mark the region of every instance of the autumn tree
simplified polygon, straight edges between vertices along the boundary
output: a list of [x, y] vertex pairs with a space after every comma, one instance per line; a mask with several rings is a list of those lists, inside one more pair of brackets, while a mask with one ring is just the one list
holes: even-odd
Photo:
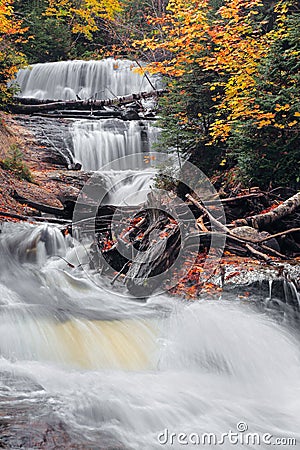
[[299, 89], [300, 81], [300, 14], [290, 13], [288, 9], [284, 9], [277, 23], [274, 33], [274, 39], [267, 56], [262, 60], [255, 78], [256, 82], [256, 96], [254, 108], [262, 112], [262, 117], [249, 116], [239, 120], [234, 124], [229, 143], [231, 152], [237, 160], [241, 175], [244, 181], [250, 184], [257, 184], [264, 187], [283, 185], [298, 186], [300, 181], [300, 93]]
[[24, 55], [16, 50], [16, 44], [21, 40], [23, 35], [26, 30], [23, 26], [22, 21], [17, 19], [15, 15], [13, 0], [0, 0], [0, 104], [2, 107], [6, 104], [13, 93], [13, 89], [8, 86], [9, 81], [13, 78], [19, 67], [25, 63]]
[[[265, 186], [274, 178], [273, 184], [294, 182], [299, 178], [298, 171], [299, 165], [297, 135], [299, 103], [299, 51], [296, 43], [297, 23], [295, 5], [289, 6], [286, 1], [236, 0], [225, 0], [179, 1], [171, 0], [163, 17], [152, 17], [153, 35], [133, 44], [150, 52], [158, 58], [146, 68], [165, 77], [168, 93], [162, 101], [162, 118], [159, 124], [164, 128], [160, 145], [164, 150], [179, 151], [187, 155], [202, 168], [209, 172], [229, 163], [238, 162], [240, 178], [247, 183], [259, 183]], [[252, 175], [255, 170], [260, 170], [260, 176]], [[294, 18], [291, 23], [290, 14], [292, 10]], [[289, 176], [282, 176], [288, 168]]]
[[81, 34], [85, 36], [89, 39], [92, 39], [93, 33], [97, 31], [101, 25], [101, 20], [112, 20], [114, 16], [121, 8], [120, 3], [116, 0], [83, 0], [79, 1], [73, 0], [49, 0], [49, 5], [45, 14], [48, 16], [54, 17], [58, 20], [67, 23], [73, 33], [79, 35]]
[[221, 8], [217, 11], [216, 16], [209, 31], [211, 37], [213, 50], [207, 57], [204, 64], [207, 70], [214, 70], [219, 76], [214, 86], [210, 86], [213, 91], [217, 86], [222, 88], [223, 94], [215, 99], [218, 100], [215, 108], [217, 117], [211, 127], [213, 138], [225, 141], [229, 136], [233, 124], [251, 117], [263, 118], [263, 112], [255, 105], [256, 87], [256, 82], [255, 78], [260, 62], [268, 53], [268, 35], [263, 33], [261, 23], [255, 19], [259, 14], [262, 4], [260, 0], [226, 0]]
[[223, 143], [212, 142], [211, 127], [216, 118], [215, 103], [219, 88], [215, 86], [217, 74], [215, 70], [207, 70], [206, 61], [212, 49], [212, 40], [209, 32], [217, 5], [215, 1], [213, 6], [209, 0], [199, 2], [193, 1], [170, 1], [167, 7], [167, 14], [162, 17], [153, 17], [150, 21], [153, 25], [155, 32], [149, 37], [134, 44], [145, 52], [150, 50], [156, 59], [146, 67], [153, 73], [161, 73], [168, 91], [160, 103], [160, 112], [161, 118], [158, 124], [162, 127], [162, 131], [159, 148], [164, 151], [176, 151], [187, 157], [209, 175], [222, 163], [225, 147]]
[[36, 1], [26, 0], [15, 0], [15, 8], [16, 14], [20, 17], [27, 26], [27, 30], [24, 35], [27, 37], [26, 41], [18, 43], [19, 50], [25, 54], [29, 64], [63, 60], [70, 58], [72, 52], [76, 53], [78, 45], [75, 42], [74, 36], [71, 32], [66, 24], [58, 20], [54, 17], [49, 17], [45, 15], [48, 5], [48, 0], [40, 0]]

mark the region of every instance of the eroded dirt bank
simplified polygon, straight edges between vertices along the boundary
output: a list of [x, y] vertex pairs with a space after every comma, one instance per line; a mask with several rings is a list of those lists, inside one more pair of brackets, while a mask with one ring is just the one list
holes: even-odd
[[[28, 216], [37, 216], [41, 214], [38, 210], [23, 203], [19, 199], [23, 197], [38, 203], [57, 208], [63, 208], [67, 201], [76, 201], [78, 195], [84, 183], [87, 179], [88, 175], [81, 171], [71, 170], [67, 170], [57, 156], [57, 155], [49, 153], [49, 148], [47, 148], [39, 142], [31, 131], [18, 120], [12, 116], [4, 113], [0, 113], [0, 214], [3, 212]], [[26, 180], [23, 176], [18, 174], [15, 167], [16, 164], [22, 164], [29, 169], [31, 181]], [[15, 155], [17, 155], [17, 162], [12, 161]], [[7, 216], [5, 220], [11, 220]]]

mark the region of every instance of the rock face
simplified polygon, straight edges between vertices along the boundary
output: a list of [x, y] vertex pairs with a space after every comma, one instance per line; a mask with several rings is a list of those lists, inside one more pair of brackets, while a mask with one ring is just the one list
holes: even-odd
[[137, 111], [133, 109], [128, 109], [122, 114], [122, 118], [125, 120], [139, 120], [140, 118], [140, 117]]
[[72, 140], [70, 132], [70, 122], [63, 119], [44, 118], [40, 117], [34, 117], [18, 116], [17, 121], [32, 132], [37, 143], [41, 145], [43, 150], [48, 150], [41, 152], [44, 161], [53, 164], [67, 168], [71, 168], [76, 170], [80, 170], [75, 167], [76, 161], [74, 161], [73, 154]]

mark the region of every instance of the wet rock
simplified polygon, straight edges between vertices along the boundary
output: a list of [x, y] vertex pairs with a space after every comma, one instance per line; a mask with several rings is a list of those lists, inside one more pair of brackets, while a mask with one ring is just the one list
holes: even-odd
[[80, 171], [82, 168], [82, 164], [78, 162], [74, 164], [70, 164], [68, 167], [68, 170]]
[[[252, 242], [259, 242], [260, 240], [270, 236], [270, 233], [269, 233], [265, 231], [259, 232], [259, 231], [251, 227], [247, 226], [240, 226], [242, 227], [237, 227], [231, 230], [231, 233], [237, 237], [238, 238], [246, 239]], [[274, 238], [265, 242], [265, 245], [270, 248], [276, 251], [280, 252], [280, 247], [277, 240]]]
[[247, 226], [240, 226], [242, 227], [237, 227], [231, 230], [231, 233], [237, 237], [240, 238], [246, 239], [253, 242], [258, 241], [261, 239], [260, 234], [257, 230], [251, 227]]
[[139, 120], [140, 118], [138, 112], [133, 109], [128, 109], [130, 110], [126, 110], [122, 115], [123, 120]]
[[37, 117], [31, 116], [29, 120], [27, 116], [18, 116], [17, 121], [23, 125], [33, 133], [35, 140], [40, 146], [42, 159], [46, 162], [67, 168], [75, 164], [72, 153], [73, 149], [72, 139], [70, 131], [70, 122], [64, 119], [60, 119]]

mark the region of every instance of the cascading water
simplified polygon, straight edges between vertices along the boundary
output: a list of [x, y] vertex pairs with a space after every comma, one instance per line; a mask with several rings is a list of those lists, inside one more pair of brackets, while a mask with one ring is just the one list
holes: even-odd
[[118, 170], [133, 169], [141, 168], [142, 160], [141, 151], [150, 151], [150, 144], [148, 139], [150, 124], [137, 121], [123, 121], [119, 119], [105, 119], [100, 121], [89, 121], [87, 120], [77, 121], [73, 124], [71, 132], [73, 140], [74, 154], [76, 159], [82, 163], [84, 169], [95, 171], [117, 159], [121, 159], [128, 155], [136, 155], [136, 163], [135, 167], [128, 167], [123, 165], [124, 161], [119, 162]]
[[[149, 189], [150, 183], [153, 176], [153, 171], [149, 171], [145, 162], [143, 154], [152, 150], [154, 144], [157, 140], [159, 129], [150, 125], [147, 121], [123, 121], [119, 119], [106, 119], [99, 121], [94, 121], [84, 120], [74, 122], [71, 128], [71, 134], [73, 141], [73, 148], [75, 159], [82, 163], [83, 169], [95, 171], [99, 169], [107, 184], [107, 189], [108, 195], [105, 202], [117, 205], [124, 203], [137, 204], [145, 200], [145, 196]], [[110, 167], [113, 160], [113, 171]], [[130, 159], [124, 157], [131, 155]], [[132, 194], [135, 194], [132, 199]]]
[[[124, 197], [122, 193], [143, 192], [134, 199], [125, 201], [136, 203], [143, 201], [149, 189], [149, 184], [151, 177], [145, 169], [141, 153], [151, 150], [153, 142], [157, 141], [158, 129], [145, 120], [141, 121], [125, 121], [113, 118], [95, 121], [85, 120], [73, 121], [70, 126], [70, 134], [72, 138], [72, 150], [74, 154], [74, 158], [81, 163], [84, 170], [95, 171], [107, 165], [113, 161], [129, 155], [137, 155], [135, 162], [132, 158], [130, 168], [121, 163], [113, 168], [118, 171], [130, 169], [130, 172], [122, 184], [118, 173], [111, 170], [103, 174], [107, 182], [107, 187], [110, 192], [107, 202], [120, 204], [124, 202]], [[100, 61], [72, 61], [38, 64], [19, 71], [16, 78], [16, 82], [20, 87], [20, 96], [41, 99], [58, 99], [63, 100], [91, 98], [95, 99], [110, 98], [143, 91], [149, 91], [159, 84], [159, 80], [152, 78], [150, 83], [148, 79], [135, 71], [137, 64], [127, 60], [115, 60], [110, 58]]]
[[[0, 231], [0, 448], [39, 448], [141, 450], [195, 448], [195, 439], [205, 433], [213, 433], [219, 441], [222, 433], [237, 432], [237, 424], [243, 423], [251, 434], [272, 435], [271, 444], [277, 438], [298, 440], [291, 448], [300, 448], [300, 403], [297, 394], [300, 390], [299, 337], [288, 324], [284, 326], [233, 295], [229, 300], [205, 300], [188, 304], [166, 296], [150, 297], [145, 303], [130, 298], [123, 292], [116, 294], [106, 280], [90, 270], [85, 248], [68, 236], [64, 237], [60, 230], [49, 225], [5, 224]], [[118, 119], [72, 122], [71, 131], [75, 156], [88, 171], [110, 166], [113, 170], [101, 171], [109, 192], [107, 202], [119, 204], [126, 198], [131, 202], [137, 201], [135, 193], [149, 185], [152, 174], [143, 164], [143, 157], [138, 153], [149, 150], [157, 135], [157, 130], [144, 121], [123, 122]], [[72, 62], [35, 65], [32, 70], [21, 71], [17, 77], [22, 89], [22, 95], [43, 98], [107, 97], [149, 89], [139, 75], [133, 74], [129, 62], [108, 62]], [[208, 448], [241, 449], [270, 448], [270, 444], [263, 441], [245, 446], [240, 441], [234, 445], [225, 439], [223, 445], [205, 444]], [[187, 445], [179, 443], [180, 432], [194, 439]], [[132, 162], [129, 168], [120, 158], [129, 154]]]
[[[46, 420], [61, 424], [60, 429], [72, 436], [76, 435], [76, 446], [69, 448], [148, 450], [163, 448], [182, 448], [176, 439], [170, 444], [170, 433], [198, 434], [213, 433], [218, 437], [231, 430], [236, 431], [236, 425], [241, 422], [247, 424], [249, 433], [268, 434], [280, 439], [300, 439], [300, 404], [297, 393], [300, 388], [299, 343], [294, 333], [237, 299], [213, 301], [205, 300], [188, 304], [164, 296], [149, 298], [145, 304], [111, 292], [104, 281], [85, 267], [71, 268], [60, 256], [77, 267], [80, 245], [69, 238], [60, 246], [61, 238], [54, 232], [45, 232], [45, 226], [34, 227], [11, 224], [4, 227], [0, 236], [0, 316], [0, 418], [8, 405], [16, 412], [5, 417], [12, 427], [18, 419], [17, 412], [36, 425]], [[18, 436], [23, 448], [36, 448], [34, 424], [28, 436], [25, 427], [17, 422]], [[27, 260], [22, 255], [39, 249], [40, 237], [51, 250], [42, 261]], [[9, 243], [12, 235], [23, 243], [22, 250], [17, 254]], [[3, 437], [6, 448], [20, 448], [10, 443], [9, 425]], [[263, 441], [260, 446], [250, 445], [249, 448], [270, 448]], [[239, 443], [233, 447], [240, 450], [246, 447]], [[224, 448], [229, 449], [233, 446], [225, 441]], [[183, 448], [194, 448], [191, 443]], [[52, 254], [55, 248], [59, 255]]]
[[[97, 61], [65, 61], [32, 65], [30, 68], [21, 69], [18, 73], [16, 78], [16, 82], [20, 89], [20, 96], [40, 99], [67, 100], [86, 99], [90, 98], [97, 99], [104, 99], [152, 90], [153, 88], [147, 79], [135, 71], [139, 65], [129, 60], [115, 60], [109, 57], [108, 59]], [[158, 83], [153, 79], [152, 83], [154, 86]]]

